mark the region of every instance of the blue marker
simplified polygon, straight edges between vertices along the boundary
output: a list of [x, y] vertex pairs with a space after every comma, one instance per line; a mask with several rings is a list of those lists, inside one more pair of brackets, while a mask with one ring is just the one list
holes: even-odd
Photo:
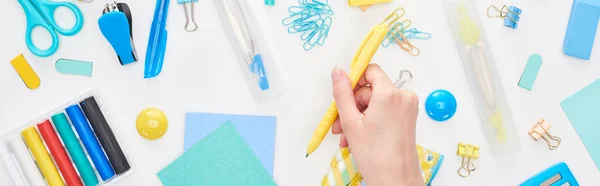
[[73, 105], [65, 109], [72, 123], [85, 147], [85, 148], [101, 178], [105, 181], [113, 177], [115, 174], [106, 156], [100, 146], [90, 126], [81, 109], [78, 105]]
[[166, 25], [168, 9], [170, 0], [157, 0], [150, 32], [146, 53], [145, 65], [144, 74], [144, 78], [150, 78], [155, 77], [160, 74], [162, 69], [167, 39], [167, 34]]

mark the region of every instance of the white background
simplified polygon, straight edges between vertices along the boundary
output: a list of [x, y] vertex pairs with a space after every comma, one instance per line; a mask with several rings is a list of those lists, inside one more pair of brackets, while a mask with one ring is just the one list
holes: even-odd
[[[330, 72], [335, 65], [347, 70], [355, 52], [370, 29], [399, 5], [406, 9], [406, 17], [413, 21], [413, 26], [433, 34], [433, 40], [413, 42], [421, 49], [421, 56], [413, 57], [396, 47], [381, 48], [372, 61], [381, 65], [391, 78], [395, 79], [400, 69], [410, 69], [416, 78], [404, 86], [420, 95], [421, 111], [418, 121], [418, 143], [444, 154], [446, 158], [435, 181], [435, 185], [516, 185], [556, 163], [566, 161], [581, 185], [598, 185], [600, 174], [558, 103], [600, 77], [600, 46], [595, 46], [591, 60], [586, 61], [566, 56], [562, 53], [562, 45], [572, 1], [546, 0], [508, 1], [478, 1], [481, 17], [508, 99], [522, 146], [520, 152], [504, 158], [495, 158], [489, 152], [459, 55], [441, 4], [436, 0], [397, 0], [391, 3], [376, 5], [367, 12], [362, 12], [356, 7], [349, 7], [344, 0], [330, 2], [335, 12], [333, 26], [325, 45], [307, 52], [302, 49], [299, 35], [290, 35], [280, 21], [287, 16], [287, 7], [298, 3], [292, 0], [277, 0], [276, 7], [266, 7], [261, 0], [251, 0], [252, 7], [272, 52], [286, 89], [284, 95], [263, 105], [254, 100], [236, 57], [221, 24], [213, 1], [203, 0], [194, 4], [199, 30], [188, 34], [183, 28], [185, 19], [182, 6], [171, 0], [168, 21], [168, 45], [162, 74], [152, 79], [143, 79], [144, 58], [155, 1], [127, 1], [133, 13], [134, 38], [140, 60], [136, 63], [125, 66], [119, 64], [111, 47], [99, 31], [96, 21], [101, 15], [105, 0], [97, 0], [90, 4], [75, 2], [84, 14], [85, 23], [81, 33], [71, 37], [60, 36], [60, 47], [56, 54], [47, 58], [39, 58], [29, 52], [24, 43], [26, 20], [22, 9], [17, 0], [3, 1], [0, 21], [3, 25], [0, 36], [0, 122], [0, 129], [5, 131], [33, 120], [75, 98], [77, 93], [87, 89], [96, 89], [135, 170], [115, 185], [161, 185], [155, 174], [183, 152], [184, 113], [189, 112], [201, 112], [266, 115], [278, 116], [274, 178], [279, 185], [317, 185], [328, 168], [330, 160], [336, 152], [339, 137], [330, 135], [315, 153], [308, 158], [304, 158], [307, 143], [332, 98]], [[453, 118], [443, 123], [434, 122], [425, 115], [423, 104], [427, 95], [438, 88], [451, 91], [458, 99], [458, 110]], [[136, 133], [135, 120], [139, 111], [149, 107], [158, 107], [168, 115], [169, 129], [161, 139], [153, 141], [144, 140]], [[469, 178], [462, 178], [455, 174], [461, 159], [454, 154], [459, 142], [481, 145], [481, 157], [474, 162], [477, 169]], [[492, 4], [512, 4], [524, 9], [518, 29], [514, 30], [503, 26], [503, 20], [484, 17], [485, 9]], [[26, 88], [8, 62], [20, 53], [24, 54], [43, 82], [39, 88], [33, 91]], [[552, 124], [551, 132], [563, 139], [558, 150], [549, 151], [543, 141], [535, 141], [526, 133], [539, 118], [544, 118]], [[94, 61], [93, 78], [60, 74], [54, 68], [54, 62], [60, 58]], [[534, 53], [540, 54], [544, 61], [532, 92], [519, 87], [517, 83], [528, 57]], [[57, 21], [68, 23], [71, 16], [59, 11]], [[6, 169], [0, 167], [0, 181], [9, 179]], [[48, 44], [50, 40], [42, 34], [35, 40]]]

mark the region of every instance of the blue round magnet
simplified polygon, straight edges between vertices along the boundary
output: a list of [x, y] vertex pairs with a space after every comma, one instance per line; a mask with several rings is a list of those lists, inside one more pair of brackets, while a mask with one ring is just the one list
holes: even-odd
[[425, 103], [425, 107], [426, 111], [430, 118], [436, 121], [445, 121], [451, 118], [456, 112], [457, 104], [455, 97], [449, 92], [445, 90], [436, 90], [429, 95]]

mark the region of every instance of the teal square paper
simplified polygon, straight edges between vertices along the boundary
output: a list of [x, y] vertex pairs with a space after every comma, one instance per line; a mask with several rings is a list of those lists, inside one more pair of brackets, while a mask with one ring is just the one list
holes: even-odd
[[245, 142], [232, 124], [228, 122], [199, 142], [162, 170], [157, 175], [164, 186], [194, 186], [196, 185], [209, 186], [258, 185], [263, 186], [275, 186], [276, 184], [262, 164]]

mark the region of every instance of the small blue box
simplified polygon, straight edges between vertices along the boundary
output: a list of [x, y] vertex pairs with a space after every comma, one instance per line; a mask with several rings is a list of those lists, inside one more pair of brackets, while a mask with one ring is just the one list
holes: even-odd
[[564, 41], [563, 48], [564, 54], [583, 59], [589, 60], [591, 55], [593, 46], [600, 17], [600, 0], [574, 0], [573, 3]]

